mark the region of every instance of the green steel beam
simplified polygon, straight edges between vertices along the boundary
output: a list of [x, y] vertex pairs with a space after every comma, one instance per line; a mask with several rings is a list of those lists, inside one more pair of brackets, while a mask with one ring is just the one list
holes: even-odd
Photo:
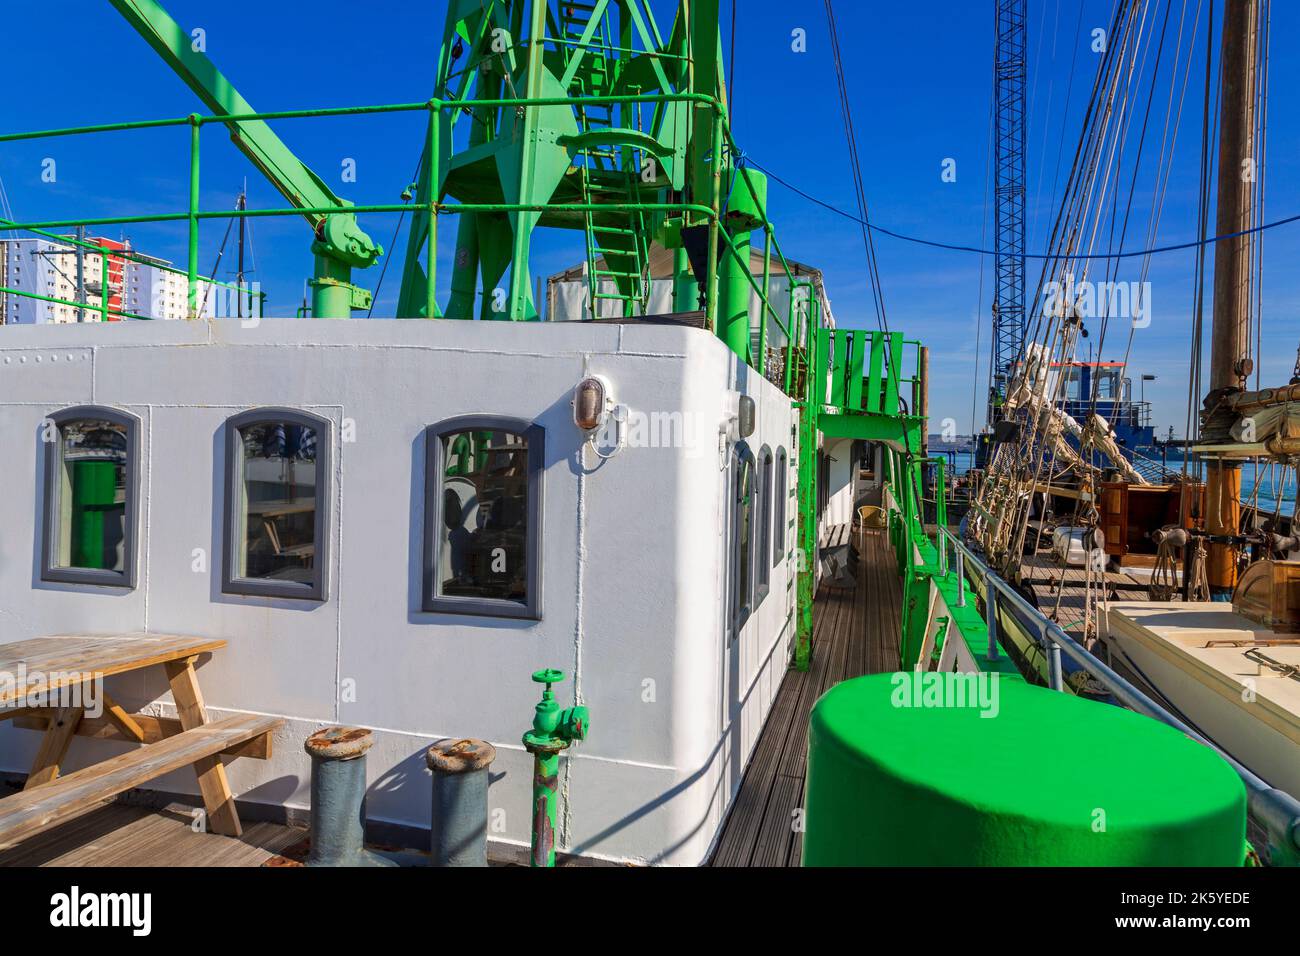
[[848, 388], [847, 407], [851, 410], [857, 410], [862, 408], [866, 343], [869, 337], [863, 332], [853, 332], [852, 337], [852, 346], [848, 374]]
[[860, 413], [827, 412], [818, 416], [818, 427], [822, 434], [829, 438], [851, 438], [882, 442], [897, 450], [902, 450], [908, 447], [918, 447], [921, 430], [925, 424], [919, 417], [907, 415], [891, 416], [882, 414]]
[[[228, 120], [232, 140], [292, 206], [300, 210], [312, 228], [315, 239], [311, 247], [317, 261], [313, 314], [319, 317], [347, 317], [361, 297], [350, 286], [351, 269], [371, 266], [384, 251], [358, 225], [349, 203], [335, 195], [315, 173], [300, 161], [262, 119]], [[231, 115], [254, 114], [254, 110], [205, 54], [196, 48], [190, 35], [154, 0], [110, 0], [113, 6], [213, 113]], [[197, 243], [197, 219], [198, 135], [201, 123], [192, 117], [190, 231], [191, 256], [189, 294], [192, 315], [195, 305], [195, 247]], [[323, 214], [313, 211], [322, 208], [330, 211]]]
[[797, 543], [799, 559], [797, 566], [797, 608], [794, 665], [799, 671], [806, 671], [811, 663], [814, 607], [819, 539], [818, 484], [820, 409], [822, 403], [815, 398], [819, 384], [824, 390], [825, 376], [825, 353], [821, 351], [823, 339], [817, 332], [820, 324], [820, 305], [814, 296], [810, 300], [807, 319], [808, 373], [805, 377], [806, 398], [799, 406]]
[[873, 333], [871, 339], [871, 348], [865, 409], [870, 412], [882, 412], [882, 372], [884, 364], [884, 352], [885, 344], [883, 335]]
[[897, 415], [899, 407], [899, 391], [901, 372], [901, 361], [902, 337], [901, 333], [889, 333], [888, 357], [889, 367], [885, 383], [884, 412], [889, 415]]

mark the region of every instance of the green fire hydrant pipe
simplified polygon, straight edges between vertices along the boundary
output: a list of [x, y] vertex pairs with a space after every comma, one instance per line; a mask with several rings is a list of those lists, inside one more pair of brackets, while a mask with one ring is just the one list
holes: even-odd
[[560, 754], [573, 743], [585, 738], [589, 722], [588, 708], [581, 706], [561, 709], [556, 701], [551, 685], [564, 681], [565, 673], [556, 669], [545, 669], [532, 673], [532, 681], [546, 685], [536, 708], [532, 727], [522, 738], [525, 749], [534, 756], [532, 811], [532, 832], [530, 865], [534, 867], [553, 867], [555, 863], [557, 812], [559, 800], [558, 775]]

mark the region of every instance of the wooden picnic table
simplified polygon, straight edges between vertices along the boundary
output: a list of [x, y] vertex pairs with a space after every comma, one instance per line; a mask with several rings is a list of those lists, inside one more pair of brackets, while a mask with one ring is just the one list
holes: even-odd
[[[242, 832], [221, 755], [268, 757], [271, 732], [282, 720], [247, 714], [210, 724], [194, 666], [200, 656], [226, 647], [222, 639], [147, 633], [109, 635], [67, 635], [43, 637], [0, 646], [0, 720], [12, 719], [18, 727], [44, 732], [22, 795], [0, 799], [0, 838], [48, 824], [187, 763], [194, 767], [211, 830], [236, 837]], [[164, 667], [178, 715], [175, 719], [128, 713], [102, 687], [102, 678], [157, 666]], [[74, 735], [139, 743], [147, 745], [59, 779], [60, 768]], [[84, 685], [95, 681], [104, 715], [87, 715]]]
[[275, 556], [301, 557], [309, 567], [315, 557], [315, 541], [294, 545], [283, 545], [277, 521], [281, 518], [298, 514], [313, 513], [316, 508], [316, 497], [305, 498], [269, 500], [250, 503], [248, 507], [248, 515], [261, 517], [263, 529]]

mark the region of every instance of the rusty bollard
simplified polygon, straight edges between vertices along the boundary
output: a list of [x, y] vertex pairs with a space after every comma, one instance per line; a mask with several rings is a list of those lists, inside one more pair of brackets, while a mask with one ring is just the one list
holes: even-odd
[[486, 850], [489, 768], [496, 755], [494, 747], [483, 740], [464, 739], [431, 746], [426, 755], [427, 765], [433, 773], [431, 832], [432, 865], [439, 867], [483, 867], [487, 865]]
[[363, 728], [329, 727], [315, 732], [305, 742], [305, 749], [312, 759], [311, 784], [311, 829], [310, 852], [306, 865], [316, 867], [397, 866], [395, 862], [366, 850], [364, 846], [366, 780], [366, 753], [373, 744], [372, 731]]

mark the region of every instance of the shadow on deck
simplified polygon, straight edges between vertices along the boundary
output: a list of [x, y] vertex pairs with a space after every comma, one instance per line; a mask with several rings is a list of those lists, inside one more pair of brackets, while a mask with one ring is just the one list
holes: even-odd
[[265, 822], [245, 823], [243, 836], [235, 838], [194, 830], [194, 809], [176, 802], [160, 809], [114, 802], [86, 813], [70, 821], [33, 836], [0, 853], [0, 867], [67, 866], [114, 867], [259, 867], [286, 847], [303, 839], [304, 829]]
[[807, 733], [811, 708], [824, 692], [842, 680], [871, 673], [895, 671], [899, 666], [901, 585], [885, 531], [867, 531], [856, 539], [861, 553], [856, 589], [833, 589], [823, 585], [815, 600], [812, 665], [807, 672], [789, 671], [784, 678], [714, 852], [711, 866], [799, 866], [802, 848], [802, 832], [794, 827], [795, 811], [802, 807], [808, 742]]

